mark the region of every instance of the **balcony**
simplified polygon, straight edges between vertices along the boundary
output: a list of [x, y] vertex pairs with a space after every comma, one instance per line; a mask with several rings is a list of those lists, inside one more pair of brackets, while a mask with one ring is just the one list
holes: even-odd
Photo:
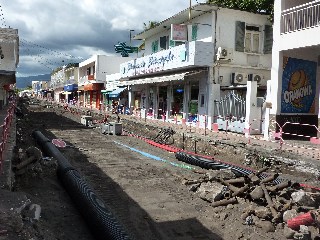
[[301, 5], [283, 11], [281, 17], [282, 19], [281, 34], [293, 32], [320, 26], [320, 1], [318, 0]]
[[209, 42], [193, 41], [165, 50], [160, 51], [147, 56], [135, 59], [124, 63], [120, 65], [120, 72], [121, 78], [126, 78], [136, 76], [161, 72], [174, 69], [181, 70], [186, 69], [192, 67], [203, 67], [212, 66], [214, 57], [214, 48], [213, 43]]

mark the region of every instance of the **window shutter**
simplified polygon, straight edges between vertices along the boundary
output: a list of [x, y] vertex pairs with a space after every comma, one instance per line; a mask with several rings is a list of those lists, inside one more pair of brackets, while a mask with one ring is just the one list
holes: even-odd
[[154, 52], [155, 46], [154, 48], [155, 42], [152, 42], [151, 47], [152, 53], [154, 53]]
[[158, 48], [159, 42], [157, 39], [156, 41], [152, 42], [152, 53], [158, 52]]
[[196, 41], [197, 39], [197, 35], [198, 25], [192, 25], [192, 41]]
[[175, 47], [175, 41], [171, 40], [170, 40], [169, 45], [170, 49], [172, 47]]
[[236, 24], [235, 41], [235, 50], [240, 52], [244, 52], [244, 48], [245, 30], [245, 22], [243, 22], [237, 21]]
[[273, 29], [271, 25], [265, 25], [264, 38], [264, 52], [265, 54], [269, 54], [272, 53], [273, 37]]

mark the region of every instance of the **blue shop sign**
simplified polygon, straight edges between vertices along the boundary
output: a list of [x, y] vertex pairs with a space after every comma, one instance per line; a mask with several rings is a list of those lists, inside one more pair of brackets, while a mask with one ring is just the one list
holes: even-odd
[[65, 85], [64, 87], [64, 91], [72, 92], [73, 91], [77, 91], [78, 89], [78, 85], [76, 84], [68, 84], [70, 85]]

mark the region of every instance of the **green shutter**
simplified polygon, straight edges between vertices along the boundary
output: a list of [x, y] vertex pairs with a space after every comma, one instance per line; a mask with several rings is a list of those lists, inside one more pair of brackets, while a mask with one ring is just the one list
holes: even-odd
[[264, 53], [267, 54], [268, 54], [272, 53], [273, 37], [273, 29], [271, 25], [265, 25], [264, 36]]
[[244, 48], [245, 30], [245, 22], [243, 22], [237, 21], [236, 24], [235, 41], [235, 50], [240, 52], [244, 52]]
[[157, 40], [153, 42], [152, 43], [152, 53], [154, 53], [158, 52], [158, 46], [159, 48], [158, 44], [159, 46], [159, 41]]
[[197, 35], [198, 25], [192, 25], [192, 41], [196, 41], [197, 39]]
[[175, 41], [171, 40], [170, 39], [169, 44], [170, 49], [171, 47], [175, 47]]
[[153, 49], [151, 49], [153, 54], [155, 51], [155, 42], [152, 42], [151, 48]]

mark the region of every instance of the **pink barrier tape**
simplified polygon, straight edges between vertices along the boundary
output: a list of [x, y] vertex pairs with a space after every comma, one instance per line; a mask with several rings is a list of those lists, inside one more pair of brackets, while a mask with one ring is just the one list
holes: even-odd
[[7, 114], [2, 125], [0, 127], [2, 128], [2, 132], [0, 144], [0, 171], [2, 171], [3, 161], [3, 156], [5, 148], [6, 143], [9, 136], [9, 132], [11, 125], [15, 108], [15, 103], [13, 100], [7, 111]]
[[243, 133], [247, 136], [248, 140], [248, 144], [252, 143], [251, 142], [251, 137], [252, 139], [251, 135], [252, 131], [254, 131], [258, 133], [259, 131], [261, 134], [261, 129], [259, 128], [253, 128], [252, 126], [258, 122], [259, 122], [260, 125], [264, 120], [262, 119], [253, 119], [252, 122], [249, 123], [249, 128], [245, 128], [243, 131]]
[[319, 129], [317, 126], [309, 124], [297, 123], [285, 122], [281, 127], [280, 124], [275, 121], [272, 122], [275, 123], [279, 129], [279, 132], [274, 132], [272, 136], [279, 139], [280, 149], [284, 148], [283, 147], [283, 145], [286, 145], [295, 148], [299, 148], [309, 150], [314, 150], [318, 151], [318, 155], [320, 156], [320, 149], [315, 148], [311, 146], [306, 147], [288, 143], [283, 140], [283, 135], [295, 137], [299, 137], [304, 138], [307, 140], [309, 140], [310, 144], [320, 145], [320, 139], [317, 137], [315, 137], [308, 135], [299, 134], [287, 132], [284, 132], [283, 129], [286, 125], [290, 125], [297, 126], [297, 128], [300, 126], [306, 126], [315, 128], [316, 132], [317, 130], [317, 134], [319, 137], [320, 133]]
[[[218, 162], [226, 164], [231, 165], [245, 169], [255, 172], [257, 171], [253, 169], [248, 167], [245, 167], [239, 164], [236, 164], [220, 160], [214, 157], [214, 158], [210, 156], [206, 155], [198, 154], [193, 152], [187, 151], [177, 147], [169, 145], [161, 144], [157, 143], [152, 140], [148, 139], [144, 137], [135, 135], [135, 134], [128, 133], [125, 135], [137, 138], [142, 140], [149, 144], [154, 146], [165, 150], [171, 152], [184, 152], [188, 154], [205, 158], [209, 160], [211, 160], [218, 161]], [[300, 183], [298, 183], [300, 187], [307, 189], [312, 189], [320, 192], [320, 188], [318, 187], [313, 186]]]

